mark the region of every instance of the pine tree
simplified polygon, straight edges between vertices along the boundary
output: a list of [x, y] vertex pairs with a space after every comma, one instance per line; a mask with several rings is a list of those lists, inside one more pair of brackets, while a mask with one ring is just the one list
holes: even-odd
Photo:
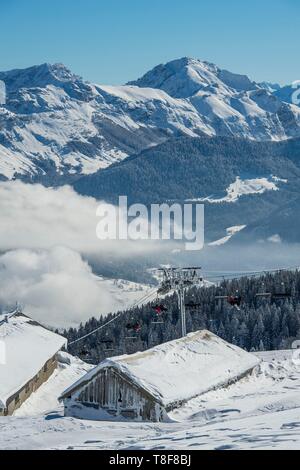
[[[201, 305], [193, 312], [187, 310], [187, 320], [188, 332], [207, 329], [225, 339], [247, 350], [270, 350], [285, 347], [294, 340], [300, 338], [300, 273], [298, 272], [269, 274], [259, 278], [245, 278], [233, 281], [224, 281], [220, 287], [194, 288], [186, 293], [186, 303], [194, 302]], [[146, 349], [181, 336], [181, 329], [177, 298], [175, 294], [163, 300], [169, 311], [164, 316], [164, 325], [155, 325], [151, 322], [154, 318], [151, 304], [123, 312], [116, 322], [111, 323], [108, 327], [70, 347], [70, 352], [81, 357], [85, 360], [92, 360], [95, 364], [108, 356], [103, 339], [111, 338], [113, 342], [114, 350], [113, 355], [127, 354]], [[80, 325], [77, 329], [71, 328], [64, 333], [70, 342], [82, 337], [115, 317], [112, 313], [107, 316], [98, 318], [93, 317], [84, 325]], [[261, 291], [274, 292], [277, 286], [283, 284], [287, 291], [293, 292], [292, 298], [284, 301], [278, 301], [270, 298], [256, 301], [256, 293]], [[215, 302], [215, 295], [230, 295], [237, 290], [241, 293], [243, 300], [240, 310], [230, 306], [225, 301]], [[138, 321], [142, 323], [142, 330], [135, 340], [126, 340], [126, 336], [130, 336], [126, 328], [126, 324]]]

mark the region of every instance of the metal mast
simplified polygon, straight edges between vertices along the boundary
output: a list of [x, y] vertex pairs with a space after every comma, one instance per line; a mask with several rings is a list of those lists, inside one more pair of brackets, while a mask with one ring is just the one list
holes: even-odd
[[182, 337], [187, 336], [186, 321], [185, 298], [185, 292], [186, 288], [190, 288], [194, 286], [199, 285], [204, 281], [201, 275], [201, 267], [174, 268], [170, 268], [166, 267], [159, 270], [159, 272], [162, 276], [161, 284], [158, 290], [158, 295], [165, 295], [173, 291], [177, 292], [178, 298], [178, 302], [179, 310], [181, 318], [181, 329]]

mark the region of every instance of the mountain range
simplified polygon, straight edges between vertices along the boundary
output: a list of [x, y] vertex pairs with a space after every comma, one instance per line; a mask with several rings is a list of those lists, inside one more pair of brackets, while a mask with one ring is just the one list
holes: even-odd
[[236, 241], [298, 241], [300, 237], [300, 225], [295, 215], [300, 204], [300, 109], [292, 100], [295, 90], [292, 85], [283, 87], [272, 83], [256, 83], [245, 76], [223, 70], [210, 63], [188, 58], [183, 58], [156, 67], [137, 80], [122, 86], [97, 85], [85, 81], [60, 64], [53, 65], [45, 64], [26, 69], [0, 73], [0, 79], [6, 84], [7, 100], [5, 105], [0, 106], [0, 180], [20, 179], [32, 183], [39, 182], [49, 185], [71, 184], [78, 193], [116, 203], [119, 195], [128, 195], [129, 201], [146, 203], [172, 201], [202, 201], [206, 207], [207, 241], [215, 246]]
[[300, 206], [300, 139], [291, 139], [278, 142], [258, 142], [234, 137], [202, 137], [196, 138], [180, 137], [146, 150], [136, 156], [129, 157], [121, 163], [112, 166], [95, 174], [79, 178], [73, 185], [78, 193], [106, 200], [117, 205], [119, 196], [127, 194], [129, 203], [143, 203], [149, 206], [151, 203], [176, 202], [183, 204], [187, 202], [202, 202], [205, 206], [206, 242], [215, 242], [224, 238], [228, 229], [243, 227], [242, 233], [234, 234], [240, 230], [233, 230], [235, 239], [244, 239], [248, 241], [272, 239], [293, 242], [300, 238], [300, 225], [294, 211], [289, 209], [285, 218], [278, 215], [282, 211], [286, 214], [287, 208]]
[[22, 70], [0, 72], [0, 80], [6, 84], [7, 100], [5, 105], [0, 106], [0, 179], [21, 178], [28, 181], [41, 181], [46, 184], [60, 184], [73, 181], [79, 176], [92, 174], [113, 164], [174, 138], [187, 137], [216, 136], [239, 137], [261, 141], [277, 141], [300, 136], [300, 109], [289, 100], [288, 87], [282, 88], [276, 85], [251, 81], [248, 77], [223, 70], [210, 63], [188, 58], [184, 58], [156, 67], [141, 78], [124, 86], [104, 86], [88, 83], [60, 64], [53, 65], [45, 64]]

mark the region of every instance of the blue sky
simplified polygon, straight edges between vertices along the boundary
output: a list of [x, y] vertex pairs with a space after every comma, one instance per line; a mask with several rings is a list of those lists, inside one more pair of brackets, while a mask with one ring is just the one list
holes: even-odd
[[209, 61], [235, 72], [247, 73], [252, 79], [275, 81], [285, 83], [300, 79], [299, 43], [300, 17], [300, 0], [294, 0], [158, 0], [0, 0], [0, 70], [19, 68], [46, 62], [62, 62], [85, 78], [98, 83], [119, 84], [138, 77], [157, 64], [184, 56], [194, 57]]

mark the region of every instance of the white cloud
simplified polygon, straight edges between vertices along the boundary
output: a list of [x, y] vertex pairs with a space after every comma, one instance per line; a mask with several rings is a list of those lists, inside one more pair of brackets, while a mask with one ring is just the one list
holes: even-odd
[[113, 255], [114, 260], [125, 258], [131, 258], [135, 255], [159, 252], [166, 248], [166, 244], [160, 244], [155, 241], [100, 241], [96, 235], [96, 228], [99, 221], [96, 214], [100, 203], [95, 199], [78, 195], [71, 187], [65, 186], [56, 189], [14, 181], [0, 183], [0, 253], [4, 253], [0, 257], [0, 308], [20, 302], [29, 316], [48, 325], [60, 327], [76, 325], [87, 320], [93, 316], [97, 316], [128, 307], [138, 298], [142, 296], [142, 292], [129, 292], [114, 285], [108, 280], [99, 283], [99, 279], [94, 275], [88, 263], [83, 260], [82, 255], [92, 259], [106, 259]]
[[93, 253], [129, 257], [133, 254], [138, 254], [146, 252], [157, 252], [166, 248], [166, 244], [159, 244], [154, 241], [147, 240], [139, 241], [114, 240], [102, 241], [97, 238], [96, 230], [99, 219], [96, 215], [100, 202], [92, 198], [79, 195], [70, 186], [65, 186], [54, 189], [38, 185], [25, 184], [19, 181], [0, 183], [0, 212], [1, 216], [0, 233], [0, 251], [22, 248], [35, 249], [48, 249], [57, 246], [65, 246], [81, 253]]
[[282, 243], [282, 240], [279, 234], [275, 234], [275, 235], [270, 236], [268, 239], [269, 242], [274, 243]]
[[0, 212], [1, 216], [0, 237], [0, 249], [4, 251], [10, 249], [22, 248], [45, 249], [63, 245], [78, 251], [101, 249], [101, 245], [96, 236], [96, 210], [99, 203], [94, 199], [80, 196], [70, 187], [66, 186], [55, 189], [51, 188], [46, 188], [41, 185], [35, 185], [25, 184], [19, 181], [0, 183]]
[[79, 254], [69, 249], [61, 247], [57, 247], [48, 251], [16, 250], [7, 252], [0, 257], [0, 306], [13, 306], [18, 302], [24, 307], [23, 311], [34, 319], [48, 325], [59, 327], [77, 326], [80, 322], [84, 322], [93, 316], [99, 317], [103, 314], [123, 308], [133, 303], [136, 298], [142, 297], [143, 293], [134, 289], [135, 285], [130, 285], [131, 289], [124, 293], [124, 286], [113, 285], [113, 281], [105, 280], [99, 283], [99, 278], [93, 274], [88, 264], [83, 260]]

